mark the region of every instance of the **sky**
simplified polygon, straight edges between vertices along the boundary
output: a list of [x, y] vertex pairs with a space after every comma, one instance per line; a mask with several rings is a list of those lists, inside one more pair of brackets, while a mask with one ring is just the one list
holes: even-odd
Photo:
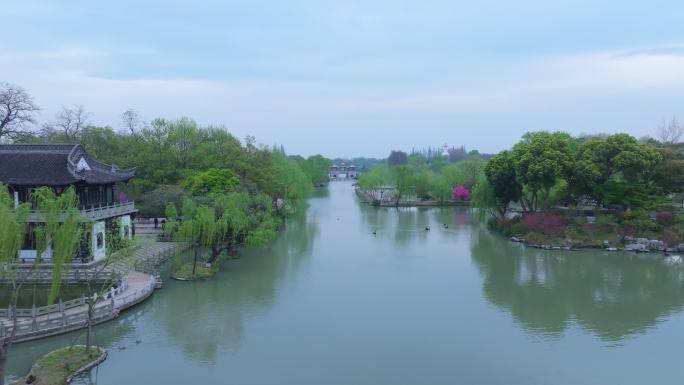
[[51, 121], [62, 105], [82, 104], [92, 115], [92, 123], [120, 128], [122, 112], [132, 107], [145, 119], [191, 117], [201, 124], [222, 124], [240, 140], [251, 134], [264, 144], [282, 144], [288, 153], [307, 155], [385, 157], [393, 149], [407, 149], [448, 144], [490, 153], [509, 148], [528, 130], [560, 130], [575, 134], [626, 132], [635, 136], [656, 135], [659, 123], [674, 116], [684, 119], [684, 3], [679, 1], [569, 0], [392, 1], [260, 0], [236, 1], [59, 1], [5, 0], [0, 10], [4, 33], [0, 43], [0, 79], [27, 88], [42, 109], [38, 120]]

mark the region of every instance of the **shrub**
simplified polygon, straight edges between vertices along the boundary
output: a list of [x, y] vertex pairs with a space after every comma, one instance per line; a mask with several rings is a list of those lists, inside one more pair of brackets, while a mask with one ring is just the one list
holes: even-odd
[[522, 221], [526, 229], [530, 232], [535, 232], [548, 235], [555, 235], [561, 231], [566, 224], [565, 218], [556, 215], [545, 213], [532, 213], [525, 216]]
[[659, 239], [665, 243], [667, 247], [670, 247], [675, 246], [679, 244], [681, 240], [680, 236], [673, 232], [669, 231], [665, 231], [661, 237]]
[[518, 219], [508, 220], [502, 220], [493, 217], [488, 220], [487, 225], [489, 229], [496, 232], [508, 237], [515, 236], [524, 235], [528, 232], [525, 227]]
[[630, 237], [636, 237], [638, 233], [637, 229], [634, 228], [629, 226], [625, 226], [620, 228], [618, 232], [621, 238]]
[[461, 185], [458, 186], [454, 188], [452, 196], [454, 200], [466, 201], [470, 200], [471, 196], [471, 193], [468, 189]]
[[648, 215], [645, 211], [633, 211], [627, 210], [624, 215], [624, 220], [622, 221], [622, 225], [628, 227], [634, 228], [638, 232], [653, 231], [658, 230], [658, 226], [654, 223], [653, 223]]
[[669, 211], [661, 211], [656, 214], [656, 223], [661, 226], [665, 227], [673, 225], [675, 222], [675, 214]]
[[510, 226], [509, 231], [511, 234], [511, 236], [516, 236], [523, 235], [527, 234], [527, 230], [523, 224], [519, 222], [515, 222], [517, 223], [514, 223]]
[[542, 234], [534, 232], [528, 233], [528, 234], [526, 238], [527, 243], [534, 244], [543, 244], [547, 243], [547, 240]]

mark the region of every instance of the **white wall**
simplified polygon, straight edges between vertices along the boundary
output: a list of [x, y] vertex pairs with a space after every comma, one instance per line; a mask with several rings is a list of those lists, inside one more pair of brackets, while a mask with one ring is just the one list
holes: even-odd
[[121, 233], [121, 237], [124, 239], [132, 239], [132, 231], [131, 220], [130, 215], [125, 215], [121, 217], [121, 227], [120, 229]]
[[[37, 250], [33, 249], [22, 249], [19, 253], [19, 259], [22, 260], [22, 259], [26, 262], [33, 262], [36, 258], [37, 254]], [[52, 259], [52, 249], [48, 248], [42, 255], [43, 262], [50, 262]]]
[[[100, 221], [96, 222], [92, 225], [92, 232], [91, 247], [93, 254], [93, 260], [98, 261], [104, 259], [106, 255], [106, 240], [105, 221]], [[101, 247], [98, 248], [98, 234], [101, 234]]]

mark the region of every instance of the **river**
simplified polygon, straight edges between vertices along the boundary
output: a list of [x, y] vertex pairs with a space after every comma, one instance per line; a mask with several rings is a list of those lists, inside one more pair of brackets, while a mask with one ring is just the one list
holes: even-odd
[[[97, 327], [96, 342], [111, 352], [100, 367], [77, 379], [76, 384], [298, 384], [390, 384], [679, 384], [684, 337], [684, 268], [666, 266], [660, 256], [642, 257], [624, 253], [547, 251], [527, 249], [488, 232], [469, 211], [461, 208], [380, 209], [358, 203], [350, 182], [334, 182], [311, 198], [307, 212], [288, 220], [284, 233], [268, 247], [242, 252], [239, 259], [228, 261], [214, 280], [184, 284], [165, 277], [165, 285], [150, 300], [121, 314], [117, 320]], [[51, 350], [71, 343], [74, 334], [14, 346], [7, 368], [12, 377], [25, 374], [34, 360]]]

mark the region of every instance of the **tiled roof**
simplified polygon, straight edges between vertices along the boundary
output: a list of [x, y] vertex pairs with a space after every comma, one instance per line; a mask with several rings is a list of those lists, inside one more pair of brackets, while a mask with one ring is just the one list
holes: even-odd
[[[135, 169], [121, 170], [117, 166], [103, 164], [91, 158], [80, 144], [12, 144], [10, 145], [0, 145], [0, 183], [12, 185], [38, 186], [42, 185], [61, 186], [72, 184], [82, 181], [91, 184], [101, 184], [127, 181], [135, 175]], [[78, 167], [79, 162], [82, 158], [86, 162], [89, 170]]]

